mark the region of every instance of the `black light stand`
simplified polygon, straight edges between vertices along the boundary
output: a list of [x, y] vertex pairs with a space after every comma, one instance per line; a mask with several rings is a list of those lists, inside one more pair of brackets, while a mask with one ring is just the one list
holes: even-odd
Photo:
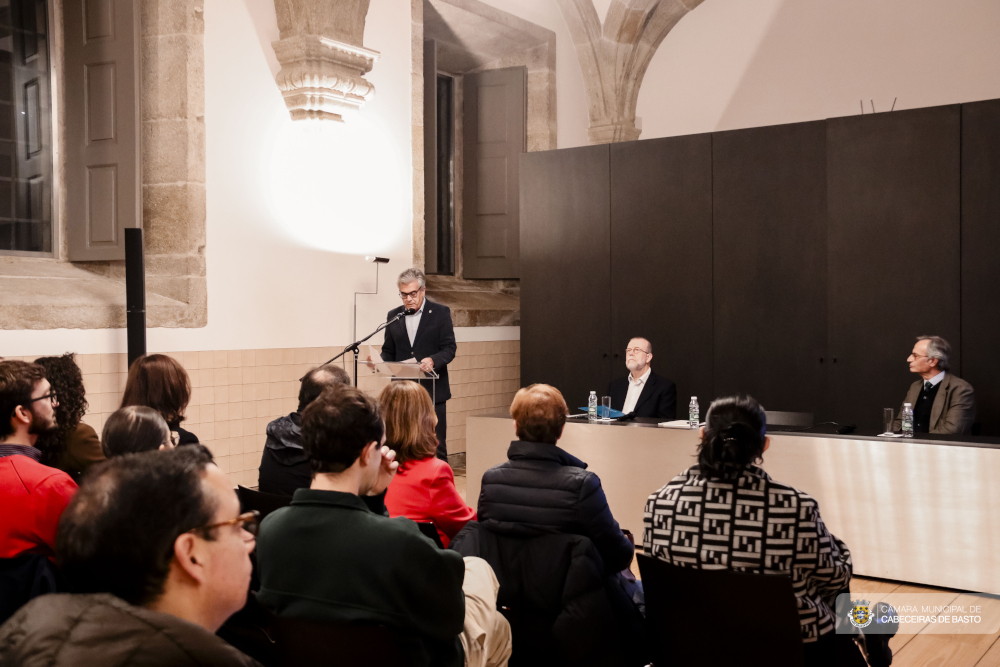
[[146, 354], [146, 333], [143, 234], [141, 228], [126, 228], [124, 232], [126, 275], [126, 311], [128, 362], [129, 367], [138, 358]]

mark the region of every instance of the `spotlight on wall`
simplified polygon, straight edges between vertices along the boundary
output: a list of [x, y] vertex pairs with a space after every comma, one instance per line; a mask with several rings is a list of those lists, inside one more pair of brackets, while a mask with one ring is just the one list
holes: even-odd
[[[362, 256], [377, 254], [388, 255], [410, 223], [406, 199], [413, 186], [406, 180], [401, 151], [393, 142], [394, 135], [377, 120], [360, 115], [349, 124], [321, 121], [292, 121], [283, 111], [275, 118], [276, 126], [269, 155], [265, 156], [264, 172], [273, 218], [281, 232], [299, 244], [319, 250]], [[409, 150], [408, 138], [404, 146]]]
[[389, 263], [389, 259], [380, 257], [370, 256], [365, 256], [365, 260], [370, 263], [374, 262], [375, 263], [385, 264]]

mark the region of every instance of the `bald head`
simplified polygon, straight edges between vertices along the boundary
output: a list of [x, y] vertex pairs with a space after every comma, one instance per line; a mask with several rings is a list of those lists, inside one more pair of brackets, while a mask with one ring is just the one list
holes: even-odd
[[301, 413], [306, 407], [322, 394], [325, 389], [340, 385], [351, 385], [350, 377], [345, 370], [340, 367], [331, 365], [323, 365], [311, 370], [302, 378], [299, 395], [299, 401], [297, 411]]

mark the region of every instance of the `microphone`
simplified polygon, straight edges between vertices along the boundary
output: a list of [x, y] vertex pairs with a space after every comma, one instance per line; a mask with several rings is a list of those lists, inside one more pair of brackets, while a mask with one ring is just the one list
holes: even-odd
[[390, 259], [374, 256], [366, 256], [365, 258], [367, 262], [372, 263], [376, 263], [385, 264], [389, 263]]
[[416, 309], [410, 308], [404, 308], [403, 312], [400, 314], [408, 316], [417, 313]]
[[844, 424], [837, 429], [837, 433], [843, 435], [850, 434], [856, 430], [856, 424]]

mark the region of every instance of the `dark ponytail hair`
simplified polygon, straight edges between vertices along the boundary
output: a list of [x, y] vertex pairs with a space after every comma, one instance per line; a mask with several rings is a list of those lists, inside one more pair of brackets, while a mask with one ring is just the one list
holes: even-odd
[[702, 475], [713, 478], [736, 478], [743, 469], [757, 461], [763, 455], [766, 433], [766, 413], [756, 400], [748, 396], [733, 396], [719, 399], [712, 403], [707, 413], [704, 434], [698, 453], [698, 462]]

